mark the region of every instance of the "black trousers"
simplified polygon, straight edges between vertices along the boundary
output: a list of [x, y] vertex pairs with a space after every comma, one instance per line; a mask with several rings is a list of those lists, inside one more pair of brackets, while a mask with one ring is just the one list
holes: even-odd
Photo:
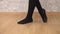
[[26, 16], [32, 17], [34, 10], [35, 6], [36, 8], [37, 6], [38, 12], [42, 14], [42, 7], [39, 1], [40, 0], [29, 0], [29, 4], [28, 11], [28, 15]]

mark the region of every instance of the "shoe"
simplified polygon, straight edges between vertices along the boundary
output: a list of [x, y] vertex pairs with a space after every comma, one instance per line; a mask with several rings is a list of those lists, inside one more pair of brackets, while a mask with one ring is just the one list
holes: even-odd
[[45, 9], [42, 9], [41, 12], [43, 13], [40, 13], [43, 21], [45, 23], [47, 23], [47, 17], [45, 11]]
[[24, 24], [31, 23], [33, 21], [32, 18], [26, 18], [18, 22], [18, 24]]

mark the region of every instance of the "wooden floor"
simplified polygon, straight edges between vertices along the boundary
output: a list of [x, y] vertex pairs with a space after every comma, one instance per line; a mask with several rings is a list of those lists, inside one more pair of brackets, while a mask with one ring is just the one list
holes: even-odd
[[43, 23], [43, 22], [40, 15], [38, 14], [40, 13], [35, 12], [33, 15], [33, 22], [26, 24], [22, 25], [24, 24], [17, 24], [17, 22], [25, 18], [27, 14], [28, 13], [20, 12], [0, 12], [0, 34], [60, 34], [60, 12], [47, 12], [48, 22], [47, 23]]

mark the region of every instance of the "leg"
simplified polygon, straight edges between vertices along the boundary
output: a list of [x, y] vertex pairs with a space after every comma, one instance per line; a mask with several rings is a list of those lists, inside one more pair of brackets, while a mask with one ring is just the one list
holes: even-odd
[[24, 24], [29, 23], [33, 21], [32, 18], [33, 12], [35, 7], [34, 3], [30, 0], [29, 1], [28, 13], [25, 19], [22, 20], [17, 23], [20, 24]]
[[31, 19], [34, 11], [35, 5], [33, 1], [34, 0], [29, 0], [29, 4], [28, 11], [27, 17], [29, 18], [30, 17]]
[[36, 6], [41, 16], [44, 23], [48, 22], [47, 21], [47, 17], [45, 12], [45, 8], [44, 10], [39, 2], [38, 0], [36, 3]]

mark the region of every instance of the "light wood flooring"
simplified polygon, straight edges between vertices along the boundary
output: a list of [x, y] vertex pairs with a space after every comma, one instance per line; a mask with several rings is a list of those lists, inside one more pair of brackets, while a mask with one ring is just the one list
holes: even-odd
[[17, 22], [25, 18], [27, 14], [28, 13], [22, 12], [0, 12], [0, 34], [60, 34], [60, 12], [47, 12], [48, 22], [47, 23], [43, 23], [43, 22], [41, 18], [41, 17], [38, 12], [35, 12], [33, 15], [33, 22], [26, 24], [17, 24]]

